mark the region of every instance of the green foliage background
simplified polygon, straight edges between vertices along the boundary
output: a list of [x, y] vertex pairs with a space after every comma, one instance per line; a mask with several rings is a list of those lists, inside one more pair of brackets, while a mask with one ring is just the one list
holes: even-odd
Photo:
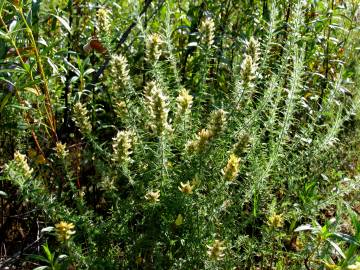
[[[237, 0], [215, 1], [104, 1], [41, 1], [1, 0], [0, 5], [0, 147], [1, 235], [2, 247], [0, 265], [43, 269], [353, 269], [359, 261], [360, 230], [359, 213], [359, 105], [360, 9], [358, 0], [340, 1], [275, 1]], [[53, 227], [62, 221], [74, 224], [76, 232], [66, 241], [59, 241], [59, 230]], [[187, 113], [181, 111], [183, 88], [192, 97], [192, 104]], [[193, 193], [187, 194], [182, 188], [188, 181]], [[226, 170], [232, 170], [234, 178], [227, 182]], [[233, 154], [240, 165], [229, 166]], [[150, 200], [151, 192], [159, 192], [160, 197]], [[217, 239], [223, 248], [214, 253]], [[25, 160], [20, 158], [13, 153], [27, 154]], [[65, 147], [61, 156], [58, 143]]]

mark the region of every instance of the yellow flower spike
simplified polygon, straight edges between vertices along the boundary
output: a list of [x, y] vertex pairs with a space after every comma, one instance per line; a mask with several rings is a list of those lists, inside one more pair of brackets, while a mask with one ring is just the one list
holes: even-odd
[[67, 150], [66, 143], [56, 142], [56, 146], [55, 148], [56, 154], [58, 158], [63, 159], [69, 154], [69, 151]]
[[30, 177], [33, 171], [33, 169], [31, 169], [27, 162], [26, 155], [21, 154], [19, 151], [16, 151], [14, 154], [14, 160], [19, 169], [24, 173], [24, 176], [29, 177]]
[[347, 269], [352, 270], [360, 270], [360, 262], [355, 262], [357, 263], [348, 266]]
[[282, 214], [277, 214], [273, 213], [268, 219], [268, 222], [267, 222], [269, 226], [276, 228], [282, 228], [284, 225], [284, 219]]
[[202, 35], [202, 42], [208, 46], [211, 47], [209, 46], [213, 45], [214, 41], [215, 24], [212, 18], [206, 18], [205, 20], [201, 22], [200, 29], [199, 29]]
[[103, 8], [100, 8], [97, 12], [97, 16], [98, 26], [99, 30], [106, 33], [107, 34], [109, 34], [111, 25], [110, 18], [110, 12], [107, 10]]
[[207, 245], [208, 250], [207, 252], [208, 256], [212, 259], [218, 260], [222, 260], [225, 256], [224, 251], [226, 248], [225, 246], [224, 248], [224, 241], [217, 240], [216, 239], [212, 245]]
[[60, 242], [64, 242], [70, 239], [70, 237], [77, 232], [72, 230], [76, 227], [75, 226], [73, 223], [69, 223], [62, 221], [61, 222], [55, 225], [55, 232], [57, 237]]
[[189, 183], [191, 182], [187, 181], [185, 184], [182, 182], [181, 182], [179, 187], [178, 188], [181, 192], [189, 195], [193, 193], [194, 186]]
[[236, 154], [231, 154], [226, 166], [222, 171], [224, 178], [227, 181], [231, 181], [235, 180], [239, 173], [240, 162], [240, 158], [235, 155]]
[[155, 191], [150, 191], [145, 195], [145, 199], [151, 203], [155, 203], [160, 201], [160, 192], [158, 189], [157, 191], [153, 192]]
[[193, 102], [193, 98], [185, 88], [184, 88], [179, 92], [179, 96], [176, 98], [177, 104], [179, 117], [183, 115], [185, 115], [189, 113]]
[[331, 270], [335, 270], [340, 269], [340, 267], [334, 264], [329, 263], [325, 262], [324, 263], [324, 264], [326, 268], [327, 269]]

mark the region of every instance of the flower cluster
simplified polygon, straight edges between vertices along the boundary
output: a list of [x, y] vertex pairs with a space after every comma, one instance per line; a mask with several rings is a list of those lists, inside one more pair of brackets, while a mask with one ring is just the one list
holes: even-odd
[[110, 22], [110, 16], [109, 11], [103, 8], [100, 8], [97, 12], [98, 29], [100, 31], [103, 33], [109, 34], [110, 32], [111, 23]]
[[179, 117], [187, 115], [190, 111], [193, 102], [193, 98], [185, 88], [184, 88], [180, 91], [179, 95], [176, 100], [178, 109], [177, 113]]
[[246, 44], [246, 53], [242, 62], [241, 67], [240, 75], [242, 82], [243, 86], [252, 87], [253, 87], [253, 82], [256, 76], [256, 74], [258, 67], [258, 62], [260, 54], [260, 50], [259, 48], [260, 46], [257, 40], [256, 40], [252, 37]]
[[58, 158], [63, 159], [69, 154], [68, 150], [66, 150], [66, 143], [56, 142], [56, 148], [55, 146], [56, 155]]
[[186, 150], [191, 153], [196, 152], [198, 153], [204, 150], [211, 140], [222, 132], [224, 131], [226, 124], [226, 113], [224, 110], [220, 109], [219, 110], [213, 111], [210, 116], [210, 120], [207, 126], [207, 129], [203, 129], [198, 132], [194, 140], [191, 140], [187, 142], [186, 146]]
[[33, 171], [29, 166], [26, 159], [26, 155], [21, 154], [19, 151], [16, 151], [14, 154], [14, 161], [16, 166], [21, 172], [25, 177], [30, 177]]
[[353, 264], [348, 266], [348, 269], [351, 270], [360, 270], [360, 261], [357, 262], [356, 262]]
[[240, 158], [235, 155], [236, 154], [231, 154], [226, 166], [225, 167], [222, 171], [224, 178], [227, 181], [231, 181], [235, 180], [238, 175], [239, 171], [240, 162]]
[[272, 213], [268, 219], [268, 222], [267, 222], [270, 227], [277, 228], [282, 228], [284, 225], [284, 219], [282, 214], [277, 214], [273, 213], [273, 215]]
[[83, 134], [88, 134], [90, 133], [92, 129], [92, 124], [91, 126], [90, 120], [88, 116], [88, 112], [86, 108], [79, 102], [78, 102], [74, 105], [73, 110], [73, 119], [76, 125], [80, 130]]
[[75, 231], [72, 230], [75, 228], [75, 227], [73, 223], [69, 223], [62, 221], [61, 222], [55, 225], [55, 232], [57, 237], [60, 242], [65, 242], [70, 239], [70, 238], [74, 233], [75, 235]]
[[158, 190], [156, 191], [151, 191], [147, 192], [146, 196], [145, 194], [145, 199], [151, 203], [155, 203], [160, 201], [160, 191]]
[[224, 241], [216, 240], [215, 240], [213, 244], [210, 246], [211, 245], [207, 245], [208, 250], [207, 253], [210, 258], [216, 260], [221, 260], [225, 257], [224, 250], [227, 248], [225, 247], [224, 246]]
[[163, 41], [160, 36], [159, 34], [155, 33], [153, 34], [152, 34], [147, 38], [146, 45], [146, 58], [149, 62], [153, 61], [157, 61], [160, 57], [162, 53], [161, 48]]
[[249, 146], [251, 143], [250, 137], [248, 133], [242, 132], [237, 137], [237, 142], [234, 144], [232, 152], [233, 151], [236, 155], [240, 155], [243, 154], [243, 153], [248, 151]]
[[252, 60], [256, 66], [259, 60], [260, 54], [260, 45], [258, 41], [253, 37], [251, 37], [246, 43], [246, 54], [250, 56], [251, 56]]
[[117, 117], [121, 118], [125, 118], [127, 116], [128, 112], [126, 104], [124, 101], [119, 101], [114, 104], [114, 109], [117, 116]]
[[111, 78], [115, 89], [118, 89], [124, 87], [128, 85], [130, 80], [129, 72], [128, 63], [127, 59], [122, 55], [118, 55], [113, 55], [110, 61], [110, 71], [109, 75]]
[[132, 152], [131, 150], [133, 142], [133, 133], [130, 131], [119, 131], [116, 136], [116, 137], [113, 138], [113, 145], [112, 143], [113, 151], [113, 155], [112, 159], [114, 162], [118, 162], [119, 164], [123, 164], [128, 162], [131, 161], [130, 156]]
[[187, 194], [189, 195], [193, 193], [194, 185], [191, 185], [189, 181], [188, 180], [185, 184], [182, 182], [181, 182], [179, 187], [178, 188], [182, 193]]
[[210, 121], [208, 127], [211, 132], [212, 132], [213, 136], [217, 136], [219, 134], [224, 131], [226, 124], [226, 113], [224, 110], [220, 109], [219, 110], [213, 111], [210, 116]]
[[212, 18], [206, 18], [205, 20], [201, 22], [200, 29], [199, 29], [202, 36], [202, 43], [205, 44], [210, 47], [214, 42], [215, 23], [214, 22]]
[[162, 89], [156, 84], [158, 83], [151, 81], [153, 82], [149, 82], [145, 88], [145, 96], [147, 104], [151, 119], [150, 127], [155, 134], [159, 136], [163, 135], [167, 131], [172, 131], [170, 124], [168, 122], [168, 115], [169, 111], [168, 104], [168, 100], [167, 96], [163, 93]]
[[212, 131], [211, 131], [207, 129], [201, 129], [197, 134], [194, 140], [190, 140], [186, 145], [186, 150], [191, 153], [195, 153], [194, 152], [198, 153], [204, 150], [209, 143], [213, 135]]
[[245, 55], [245, 57], [241, 65], [241, 69], [240, 74], [241, 74], [242, 84], [245, 86], [252, 86], [252, 82], [255, 78], [257, 66], [256, 65], [253, 61], [252, 57], [249, 55]]

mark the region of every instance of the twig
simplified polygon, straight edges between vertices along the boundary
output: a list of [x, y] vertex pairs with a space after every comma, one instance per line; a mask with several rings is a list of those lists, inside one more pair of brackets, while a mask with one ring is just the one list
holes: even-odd
[[14, 254], [14, 255], [7, 259], [2, 262], [2, 264], [0, 264], [0, 267], [4, 267], [9, 264], [13, 261], [16, 261], [21, 255], [22, 257], [23, 252], [30, 248], [40, 241], [42, 238], [42, 236], [41, 236], [32, 243], [28, 245], [20, 251]]

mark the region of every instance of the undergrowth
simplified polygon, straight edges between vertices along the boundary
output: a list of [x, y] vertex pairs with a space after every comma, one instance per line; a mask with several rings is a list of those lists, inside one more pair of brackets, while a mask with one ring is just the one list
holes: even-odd
[[2, 90], [0, 94], [0, 141], [1, 251], [0, 266], [24, 269], [360, 269], [359, 145], [359, 28], [360, 14], [359, 1], [242, 1], [229, 0], [223, 1], [28, 1], [15, 0], [0, 2], [0, 74]]

